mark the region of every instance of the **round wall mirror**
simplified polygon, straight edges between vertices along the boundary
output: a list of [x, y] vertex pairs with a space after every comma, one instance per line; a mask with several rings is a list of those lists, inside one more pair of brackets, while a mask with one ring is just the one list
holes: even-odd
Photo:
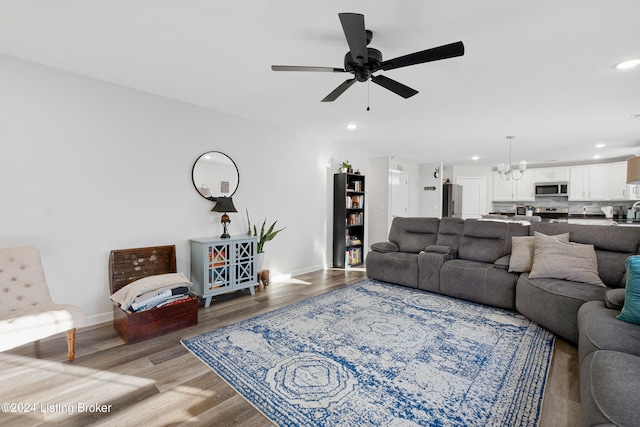
[[231, 158], [223, 153], [215, 151], [211, 151], [203, 154], [197, 159], [193, 166], [192, 175], [193, 184], [199, 194], [206, 199], [215, 201], [219, 196], [230, 197], [236, 192], [239, 182], [239, 173], [236, 165]]

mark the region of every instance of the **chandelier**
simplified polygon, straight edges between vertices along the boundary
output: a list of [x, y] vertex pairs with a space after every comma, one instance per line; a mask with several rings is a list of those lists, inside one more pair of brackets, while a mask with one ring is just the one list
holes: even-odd
[[[507, 164], [501, 163], [496, 167], [501, 179], [505, 181], [508, 181], [512, 179], [516, 181], [522, 179], [523, 176], [526, 169], [526, 162], [523, 161], [519, 163], [519, 170], [511, 170], [512, 158], [512, 140], [516, 136], [508, 136], [505, 138], [509, 139], [509, 155]], [[515, 175], [518, 173], [519, 171], [519, 175]]]

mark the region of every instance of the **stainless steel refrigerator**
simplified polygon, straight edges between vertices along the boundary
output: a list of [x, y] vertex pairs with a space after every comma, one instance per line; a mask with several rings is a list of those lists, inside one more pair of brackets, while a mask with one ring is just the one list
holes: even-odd
[[443, 184], [443, 191], [442, 217], [460, 217], [462, 214], [462, 196], [463, 186], [456, 184]]

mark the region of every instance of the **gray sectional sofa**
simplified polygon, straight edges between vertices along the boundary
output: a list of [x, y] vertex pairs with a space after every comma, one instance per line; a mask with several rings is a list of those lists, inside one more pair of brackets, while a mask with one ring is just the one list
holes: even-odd
[[[625, 261], [629, 256], [637, 255], [640, 245], [640, 227], [623, 227], [539, 222], [468, 220], [457, 218], [397, 218], [393, 221], [388, 241], [373, 244], [366, 258], [367, 274], [370, 278], [519, 312], [567, 341], [579, 346], [583, 425], [640, 425], [640, 400], [632, 388], [640, 382], [640, 326], [616, 319], [624, 302], [626, 278]], [[542, 257], [536, 258], [533, 267], [528, 270], [516, 268], [517, 261], [522, 261], [523, 245], [532, 244], [534, 237], [537, 245], [544, 242], [570, 249], [548, 260], [549, 271], [562, 270], [560, 276], [546, 272], [540, 276]], [[581, 251], [591, 245], [595, 260]], [[563, 240], [572, 242], [564, 246], [556, 241]], [[512, 253], [512, 245], [518, 246]]]

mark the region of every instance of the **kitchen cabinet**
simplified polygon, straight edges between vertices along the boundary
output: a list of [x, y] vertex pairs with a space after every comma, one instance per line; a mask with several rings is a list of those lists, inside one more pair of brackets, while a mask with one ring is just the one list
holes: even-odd
[[535, 201], [535, 187], [534, 183], [535, 177], [531, 171], [526, 171], [520, 180], [514, 180], [504, 181], [498, 172], [494, 172], [493, 177], [493, 201]]
[[638, 194], [638, 186], [626, 184], [627, 166], [626, 162], [618, 162], [609, 164], [609, 200], [636, 200], [640, 199], [640, 194]]
[[570, 168], [569, 191], [568, 201], [574, 201], [609, 200], [609, 184], [608, 180], [609, 170], [608, 165], [590, 165], [588, 166], [578, 166]]
[[515, 187], [512, 181], [506, 181], [502, 180], [498, 172], [494, 172], [493, 177], [493, 201], [515, 201]]
[[541, 182], [539, 183], [550, 182], [565, 182], [569, 181], [569, 168], [556, 167], [552, 168], [545, 168], [533, 169], [529, 170], [534, 174], [534, 183]]

